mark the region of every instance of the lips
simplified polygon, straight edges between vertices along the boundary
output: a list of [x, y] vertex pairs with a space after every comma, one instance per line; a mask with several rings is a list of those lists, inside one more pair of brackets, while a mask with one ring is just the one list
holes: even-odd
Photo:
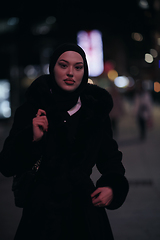
[[76, 82], [72, 79], [68, 78], [63, 81], [68, 85], [72, 85]]

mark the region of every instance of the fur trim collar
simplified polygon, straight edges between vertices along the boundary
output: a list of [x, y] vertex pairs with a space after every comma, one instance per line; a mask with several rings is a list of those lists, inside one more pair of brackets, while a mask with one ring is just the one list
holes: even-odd
[[[111, 96], [108, 91], [96, 85], [93, 85], [88, 83], [86, 88], [83, 93], [81, 97], [82, 101], [82, 105], [84, 101], [85, 103], [88, 107], [93, 109], [93, 108], [99, 113], [104, 114], [108, 114], [111, 110], [113, 106], [113, 101]], [[29, 102], [34, 105], [38, 108], [43, 108], [47, 110], [48, 107], [51, 107], [52, 103], [52, 93], [50, 87], [49, 88], [50, 75], [42, 75], [34, 81], [28, 89], [26, 93], [26, 97]]]

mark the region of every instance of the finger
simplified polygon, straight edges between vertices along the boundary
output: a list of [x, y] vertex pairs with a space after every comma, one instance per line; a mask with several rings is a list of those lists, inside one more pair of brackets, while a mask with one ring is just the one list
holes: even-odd
[[100, 194], [98, 197], [94, 197], [92, 198], [92, 202], [93, 204], [97, 204], [102, 202], [100, 196]]
[[97, 205], [101, 203], [99, 199], [96, 199], [92, 200], [93, 205]]
[[101, 201], [96, 202], [98, 203], [94, 203], [92, 204], [96, 207], [105, 207], [109, 204], [107, 202], [106, 204], [101, 202]]
[[106, 199], [104, 198], [100, 195], [96, 198], [92, 198], [92, 203], [95, 204], [99, 203], [104, 204], [106, 203]]
[[33, 122], [36, 124], [41, 123], [48, 124], [48, 121], [46, 117], [38, 117], [37, 119], [37, 117], [33, 119]]
[[46, 117], [47, 116], [43, 116], [41, 117], [39, 116], [33, 119], [33, 124], [35, 125], [39, 125], [37, 124], [42, 123], [46, 125], [47, 127], [48, 125], [48, 121]]
[[92, 198], [92, 203], [95, 204], [105, 204], [106, 203], [105, 198], [104, 200], [100, 194], [97, 198]]
[[113, 192], [111, 188], [105, 187], [104, 189], [103, 187], [101, 194], [99, 194], [98, 198], [103, 206], [106, 206], [110, 204], [113, 198]]
[[42, 114], [46, 116], [46, 112], [44, 110], [40, 109], [38, 109], [38, 111], [36, 115], [37, 116], [41, 116]]
[[48, 120], [46, 116], [43, 116], [39, 118], [43, 120], [41, 121], [44, 121], [45, 126], [48, 130]]
[[36, 127], [40, 127], [44, 130], [42, 131], [46, 131], [48, 128], [48, 122], [43, 119], [40, 117], [38, 118], [34, 118], [33, 121], [33, 125]]
[[92, 198], [101, 193], [101, 188], [99, 188], [95, 190], [91, 195]]
[[48, 120], [46, 116], [39, 116], [40, 119], [45, 122], [48, 123]]
[[92, 204], [96, 207], [103, 207], [104, 205], [100, 202]]
[[105, 207], [105, 205], [101, 203], [99, 203], [95, 206], [98, 207]]

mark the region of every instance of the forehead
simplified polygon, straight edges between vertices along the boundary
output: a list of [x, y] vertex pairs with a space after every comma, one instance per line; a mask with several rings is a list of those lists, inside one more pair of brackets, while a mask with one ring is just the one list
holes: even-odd
[[77, 52], [73, 51], [67, 51], [63, 53], [62, 53], [58, 59], [59, 60], [64, 60], [72, 63], [72, 62], [76, 63], [74, 62], [82, 62], [83, 64], [83, 59], [81, 55]]

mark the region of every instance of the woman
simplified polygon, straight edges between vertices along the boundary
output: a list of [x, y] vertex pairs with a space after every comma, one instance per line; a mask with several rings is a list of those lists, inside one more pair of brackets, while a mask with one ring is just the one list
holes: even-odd
[[[109, 240], [113, 239], [112, 233], [105, 210], [105, 208], [111, 209], [115, 209], [121, 206], [125, 200], [128, 190], [128, 183], [124, 175], [125, 171], [121, 162], [122, 154], [118, 149], [117, 143], [112, 138], [112, 132], [109, 117], [109, 113], [112, 108], [112, 101], [111, 97], [107, 91], [96, 86], [88, 84], [88, 70], [87, 63], [84, 51], [79, 46], [72, 44], [64, 44], [56, 49], [51, 59], [49, 70], [51, 74], [41, 76], [33, 82], [27, 91], [26, 96], [27, 102], [17, 109], [13, 125], [8, 138], [6, 140], [0, 156], [0, 171], [6, 176], [12, 176], [31, 168], [38, 159], [42, 156], [42, 161], [38, 173], [38, 178], [31, 196], [23, 210], [22, 218], [16, 234], [15, 239], [54, 240], [66, 239], [75, 240], [81, 239], [92, 240], [96, 239]], [[95, 164], [102, 175], [95, 186], [90, 178], [92, 169]]]

